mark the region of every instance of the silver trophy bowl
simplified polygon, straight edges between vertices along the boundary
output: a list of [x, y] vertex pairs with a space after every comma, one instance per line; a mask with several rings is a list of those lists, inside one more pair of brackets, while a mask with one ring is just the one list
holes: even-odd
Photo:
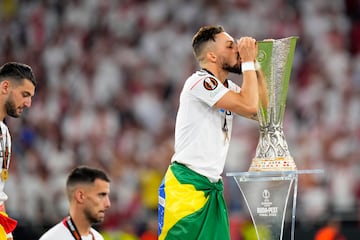
[[283, 120], [285, 109], [288, 87], [297, 38], [298, 37], [289, 37], [287, 38], [258, 42], [258, 48], [259, 48], [257, 60], [261, 67], [259, 71], [266, 83], [266, 92], [262, 99], [260, 96], [260, 104], [258, 113], [259, 129], [260, 134], [255, 156], [252, 161], [250, 166], [249, 171], [292, 171], [297, 169], [294, 161], [290, 154], [283, 130]]

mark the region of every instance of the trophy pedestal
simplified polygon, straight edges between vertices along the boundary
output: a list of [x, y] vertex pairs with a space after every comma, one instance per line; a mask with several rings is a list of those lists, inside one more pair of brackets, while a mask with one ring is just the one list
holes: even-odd
[[[298, 170], [294, 171], [278, 171], [256, 172], [243, 172], [227, 173], [226, 176], [233, 177], [235, 180], [242, 194], [249, 211], [256, 233], [258, 240], [276, 240], [289, 239], [294, 240], [295, 232], [296, 198], [297, 198], [298, 180], [298, 175], [303, 174], [314, 174], [323, 173], [323, 170]], [[290, 236], [284, 236], [284, 227], [286, 220], [291, 220], [291, 227]], [[288, 209], [292, 211], [287, 214]], [[288, 204], [290, 200], [293, 204]], [[291, 214], [291, 216], [286, 217]]]

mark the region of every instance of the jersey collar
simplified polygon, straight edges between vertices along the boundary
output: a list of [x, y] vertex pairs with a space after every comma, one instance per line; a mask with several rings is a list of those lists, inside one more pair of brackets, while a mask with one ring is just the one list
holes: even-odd
[[[202, 70], [207, 72], [209, 74], [215, 77], [215, 75], [210, 71], [205, 68], [202, 68]], [[225, 79], [224, 83], [223, 84], [227, 89], [228, 87], [228, 79]]]

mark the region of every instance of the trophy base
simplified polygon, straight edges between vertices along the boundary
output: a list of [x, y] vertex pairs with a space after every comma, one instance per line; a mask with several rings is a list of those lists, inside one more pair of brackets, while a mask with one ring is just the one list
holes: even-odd
[[[257, 240], [290, 240], [288, 239], [295, 240], [295, 227], [296, 205], [298, 186], [298, 176], [304, 174], [313, 174], [324, 173], [324, 170], [320, 169], [313, 170], [280, 171], [242, 172], [227, 173], [226, 176], [233, 177], [235, 180], [243, 196], [244, 201], [247, 206], [256, 232]], [[290, 227], [290, 234], [283, 230], [288, 227]]]
[[255, 158], [253, 159], [249, 169], [249, 172], [254, 172], [275, 171], [296, 171], [297, 169], [296, 165], [292, 157], [278, 157], [274, 158], [266, 158], [268, 159], [260, 158]]

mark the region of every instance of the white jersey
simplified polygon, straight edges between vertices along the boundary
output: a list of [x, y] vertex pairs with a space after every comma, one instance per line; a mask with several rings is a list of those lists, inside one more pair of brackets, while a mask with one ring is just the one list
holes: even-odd
[[[8, 170], [10, 165], [11, 153], [11, 137], [7, 126], [1, 120], [0, 125], [0, 130], [1, 128], [0, 135], [0, 166], [1, 176], [5, 173], [2, 172], [4, 171], [3, 168], [4, 167]], [[8, 198], [4, 191], [4, 188], [6, 180], [2, 177], [1, 177], [0, 180], [0, 205], [4, 203]]]
[[[171, 161], [180, 163], [185, 165], [194, 171], [207, 177], [210, 181], [215, 182], [219, 180], [223, 171], [231, 137], [233, 114], [228, 111], [214, 107], [214, 104], [225, 95], [228, 91], [232, 90], [238, 92], [240, 91], [240, 87], [234, 83], [228, 80], [228, 89], [217, 79], [205, 70], [201, 70], [196, 72], [186, 80], [182, 91], [180, 97], [179, 109], [177, 114], [175, 130], [175, 152]], [[227, 132], [223, 130], [224, 125], [228, 128]]]
[[[74, 240], [73, 236], [69, 230], [65, 225], [63, 221], [54, 226], [42, 235], [39, 240]], [[84, 240], [93, 240], [93, 236], [94, 236], [95, 240], [104, 240], [100, 233], [95, 230], [96, 229], [91, 228], [90, 231], [93, 233], [86, 236], [82, 236], [81, 239]]]

